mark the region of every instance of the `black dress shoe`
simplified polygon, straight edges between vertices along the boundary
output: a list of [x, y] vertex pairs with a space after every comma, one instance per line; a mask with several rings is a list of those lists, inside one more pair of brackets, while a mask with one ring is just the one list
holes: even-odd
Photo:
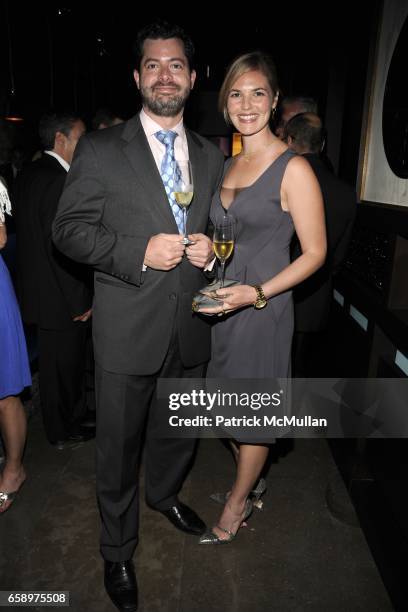
[[81, 442], [85, 442], [95, 437], [95, 430], [96, 429], [88, 427], [90, 428], [79, 428], [79, 430], [74, 433], [70, 434], [69, 438], [67, 439], [74, 441]]
[[96, 416], [95, 411], [89, 410], [87, 410], [87, 411], [80, 423], [80, 427], [83, 428], [95, 428], [96, 426]]
[[72, 448], [91, 439], [95, 437], [95, 431], [90, 428], [81, 433], [74, 433], [70, 435], [66, 438], [52, 443], [58, 450], [62, 450]]
[[206, 525], [193, 510], [181, 502], [176, 502], [178, 503], [169, 509], [164, 511], [160, 511], [172, 524], [180, 530], [186, 533], [196, 535], [202, 535], [206, 529]]
[[136, 612], [138, 607], [138, 592], [136, 578], [132, 560], [117, 562], [105, 561], [104, 583], [106, 591], [114, 605], [121, 611], [126, 612]]

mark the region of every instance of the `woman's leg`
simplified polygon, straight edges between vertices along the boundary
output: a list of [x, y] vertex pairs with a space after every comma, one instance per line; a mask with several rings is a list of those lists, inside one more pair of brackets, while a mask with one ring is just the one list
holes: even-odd
[[[26, 438], [26, 430], [27, 428], [25, 411], [20, 399], [14, 396], [10, 396], [0, 400], [0, 427], [5, 448], [6, 454], [6, 462], [2, 473], [0, 477], [0, 491], [7, 493], [18, 491], [26, 477], [24, 468], [22, 464], [22, 459]], [[7, 500], [0, 509], [0, 513], [5, 511], [9, 507], [12, 502]]]
[[[226, 503], [218, 524], [222, 528], [234, 533], [239, 529], [245, 509], [245, 506], [248, 495], [259, 476], [267, 458], [269, 451], [269, 446], [257, 445], [241, 444], [239, 448], [237, 470], [237, 475], [230, 494]], [[214, 527], [213, 531], [222, 539], [228, 539], [228, 535], [221, 530]]]
[[235, 440], [230, 440], [229, 442], [232, 454], [237, 465], [238, 464], [239, 456], [239, 451], [240, 447]]

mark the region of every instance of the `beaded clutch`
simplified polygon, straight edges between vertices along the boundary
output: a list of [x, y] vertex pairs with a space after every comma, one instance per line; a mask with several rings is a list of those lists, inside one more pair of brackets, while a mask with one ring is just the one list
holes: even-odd
[[[221, 288], [221, 284], [219, 280], [213, 282], [199, 290], [194, 296], [192, 304], [192, 308], [193, 312], [201, 312], [199, 308], [206, 307], [216, 307], [222, 304], [222, 299], [218, 297], [215, 297], [215, 291]], [[239, 284], [238, 280], [224, 279], [224, 287], [228, 287]], [[200, 313], [208, 316], [212, 316], [217, 313]]]

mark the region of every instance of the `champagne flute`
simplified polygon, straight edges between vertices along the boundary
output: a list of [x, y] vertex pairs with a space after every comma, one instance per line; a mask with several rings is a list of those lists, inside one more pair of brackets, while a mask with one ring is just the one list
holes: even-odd
[[189, 160], [176, 161], [174, 166], [173, 177], [174, 196], [178, 206], [182, 209], [183, 215], [183, 221], [184, 233], [182, 241], [183, 245], [190, 245], [194, 243], [188, 239], [186, 226], [187, 222], [187, 210], [193, 198], [194, 192], [192, 166]]
[[226, 214], [217, 220], [215, 225], [213, 239], [213, 246], [214, 252], [221, 265], [221, 270], [220, 287], [224, 288], [225, 264], [227, 260], [232, 254], [234, 246], [234, 219], [232, 215]]

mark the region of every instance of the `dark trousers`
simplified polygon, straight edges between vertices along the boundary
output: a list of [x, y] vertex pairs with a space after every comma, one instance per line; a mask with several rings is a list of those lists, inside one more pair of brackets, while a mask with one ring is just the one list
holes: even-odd
[[86, 409], [85, 378], [85, 347], [88, 324], [76, 321], [68, 330], [51, 330], [39, 328], [38, 332], [39, 350], [39, 380], [42, 415], [46, 436], [51, 443], [61, 440], [65, 440], [68, 436], [78, 431], [79, 423], [83, 419]]
[[181, 361], [175, 333], [161, 369], [153, 375], [145, 376], [113, 374], [102, 369], [96, 363], [96, 379], [97, 425], [96, 436], [97, 458], [97, 492], [102, 522], [101, 541], [101, 552], [104, 559], [111, 561], [127, 560], [132, 557], [138, 541], [139, 487], [139, 466], [143, 434], [145, 431], [145, 491], [147, 503], [158, 510], [166, 510], [174, 504], [185, 477], [196, 443], [195, 439], [165, 439], [154, 436], [160, 423], [158, 406], [155, 400], [157, 378], [202, 378], [204, 365], [186, 369]]

